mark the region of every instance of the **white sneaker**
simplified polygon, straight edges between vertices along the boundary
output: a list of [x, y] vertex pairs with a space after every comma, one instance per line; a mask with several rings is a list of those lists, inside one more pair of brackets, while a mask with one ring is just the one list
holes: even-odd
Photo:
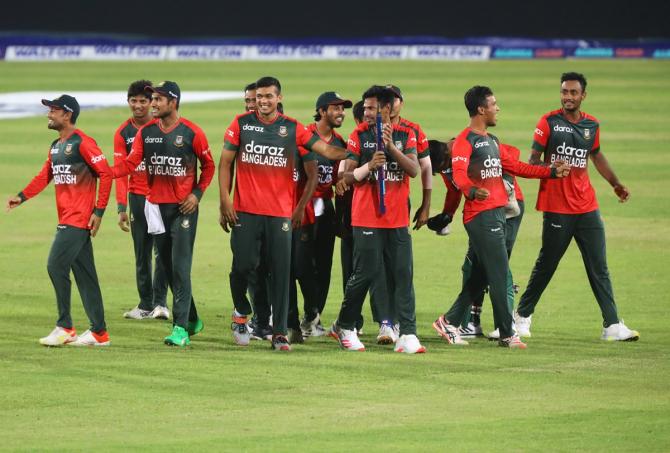
[[152, 318], [152, 311], [140, 309], [137, 305], [136, 307], [129, 311], [124, 313], [124, 318], [131, 319], [148, 319]]
[[494, 331], [490, 332], [487, 336], [489, 340], [499, 340], [500, 338], [500, 334], [499, 329], [495, 329]]
[[69, 332], [62, 327], [56, 326], [48, 336], [39, 339], [40, 344], [47, 346], [62, 346], [76, 341], [78, 337], [74, 329]]
[[338, 326], [334, 321], [328, 335], [338, 340], [339, 343], [342, 348], [349, 351], [365, 351], [365, 347], [359, 339], [357, 334], [356, 329], [351, 330], [343, 329]]
[[444, 316], [440, 316], [433, 324], [433, 327], [442, 338], [446, 340], [448, 344], [463, 345], [468, 345], [468, 342], [462, 339], [460, 335], [458, 327], [450, 324], [444, 319]]
[[506, 338], [502, 338], [498, 340], [499, 346], [508, 348], [513, 349], [526, 349], [527, 345], [521, 341], [520, 337], [516, 334]]
[[395, 352], [406, 353], [410, 354], [421, 353], [426, 353], [426, 348], [421, 345], [416, 335], [410, 334], [406, 334], [401, 336], [396, 342], [394, 349]]
[[110, 344], [109, 334], [105, 331], [103, 335], [95, 334], [89, 330], [86, 330], [83, 334], [79, 336], [77, 340], [71, 343], [74, 346], [109, 346]]
[[313, 320], [309, 321], [303, 319], [300, 324], [300, 329], [302, 333], [303, 338], [306, 339], [311, 336], [322, 336], [325, 332], [323, 328], [319, 324], [320, 318], [318, 314]]
[[379, 333], [377, 337], [377, 344], [394, 344], [398, 338], [394, 330], [390, 325], [386, 324], [381, 324], [380, 326]]
[[151, 311], [150, 316], [151, 318], [168, 320], [170, 317], [170, 312], [168, 308], [167, 307], [158, 305]]
[[469, 322], [466, 327], [459, 326], [459, 331], [461, 338], [473, 338], [484, 335], [482, 329], [480, 325], [476, 325], [472, 322]]
[[243, 346], [249, 345], [251, 336], [248, 329], [247, 322], [247, 316], [235, 316], [233, 313], [232, 319], [231, 328], [234, 340], [236, 344]]
[[616, 324], [611, 325], [606, 328], [603, 328], [601, 339], [608, 341], [636, 341], [640, 338], [639, 332], [629, 329], [624, 323], [621, 319], [620, 322]]
[[531, 321], [532, 315], [528, 317], [521, 317], [516, 310], [514, 313], [514, 320], [516, 328], [517, 334], [521, 337], [531, 337], [530, 327], [531, 325]]

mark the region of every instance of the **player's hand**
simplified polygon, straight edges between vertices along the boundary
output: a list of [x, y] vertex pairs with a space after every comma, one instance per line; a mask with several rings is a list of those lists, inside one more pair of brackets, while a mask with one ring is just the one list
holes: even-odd
[[425, 207], [422, 204], [417, 210], [413, 218], [415, 224], [413, 228], [415, 230], [419, 230], [423, 226], [427, 224], [429, 217], [429, 207]]
[[232, 203], [228, 200], [224, 201], [222, 200], [220, 204], [220, 217], [219, 222], [221, 226], [226, 233], [230, 233], [230, 228], [234, 227], [238, 221], [238, 217], [236, 213]]
[[15, 208], [19, 206], [22, 202], [21, 198], [18, 196], [12, 196], [8, 198], [6, 206], [6, 212], [9, 212], [10, 210]]
[[179, 210], [181, 214], [187, 215], [191, 214], [195, 212], [198, 206], [199, 202], [198, 197], [191, 192], [186, 198], [179, 203]]
[[344, 178], [342, 178], [336, 183], [335, 187], [335, 191], [338, 196], [343, 196], [346, 191], [350, 189], [350, 186], [345, 182]]
[[474, 198], [479, 201], [483, 201], [487, 199], [488, 198], [490, 194], [488, 190], [484, 188], [476, 188], [475, 195], [474, 193]]
[[557, 160], [551, 164], [551, 168], [555, 168], [556, 170], [556, 178], [560, 178], [568, 176], [568, 175], [570, 171], [570, 166], [565, 162], [561, 160]]
[[97, 214], [92, 214], [89, 220], [88, 225], [88, 226], [90, 230], [90, 235], [91, 237], [95, 237], [99, 229], [101, 224], [102, 218], [96, 215]]
[[452, 222], [452, 216], [447, 213], [442, 213], [437, 215], [430, 218], [427, 223], [427, 226], [429, 229], [438, 233], [440, 232]]
[[381, 151], [376, 151], [371, 160], [368, 163], [368, 168], [371, 172], [382, 166], [386, 163], [386, 160], [385, 153]]
[[293, 229], [297, 229], [301, 227], [304, 216], [304, 208], [300, 210], [300, 206], [293, 211], [291, 218], [291, 224]]
[[121, 230], [126, 232], [130, 232], [129, 223], [129, 218], [126, 212], [120, 212], [118, 218], [118, 224]]
[[383, 128], [383, 132], [382, 136], [384, 144], [387, 149], [390, 149], [395, 147], [395, 145], [392, 138], [392, 125], [390, 124], [384, 124], [382, 130]]
[[613, 188], [615, 193], [619, 199], [620, 202], [623, 203], [627, 201], [630, 197], [630, 193], [628, 189], [624, 186], [620, 184], [616, 184]]

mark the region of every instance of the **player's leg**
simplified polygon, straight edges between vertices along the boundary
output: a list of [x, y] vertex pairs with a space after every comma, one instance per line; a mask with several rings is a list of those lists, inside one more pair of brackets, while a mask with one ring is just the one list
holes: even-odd
[[174, 323], [186, 329], [191, 318], [191, 310], [197, 318], [197, 313], [192, 295], [191, 274], [193, 250], [197, 228], [198, 214], [197, 209], [193, 214], [186, 215], [179, 213], [175, 205], [169, 229], [172, 239], [172, 250], [173, 290], [175, 301], [173, 309]]
[[387, 278], [393, 281], [393, 292], [391, 296], [394, 306], [394, 311], [398, 318], [400, 335], [410, 334], [416, 335], [415, 297], [413, 289], [413, 260], [411, 236], [407, 228], [396, 228], [387, 230], [384, 252], [384, 259], [387, 271]]
[[[258, 268], [260, 262], [261, 244], [261, 233], [263, 226], [261, 216], [246, 213], [238, 211], [238, 222], [232, 229], [230, 242], [233, 256], [232, 267], [229, 277], [231, 294], [235, 310], [240, 316], [245, 317], [252, 313], [252, 308], [247, 296], [247, 289], [250, 274]], [[259, 281], [257, 288], [261, 285]]]
[[561, 259], [568, 247], [573, 236], [575, 221], [575, 215], [549, 213], [544, 213], [542, 236], [542, 247], [533, 269], [526, 289], [522, 295], [517, 310], [518, 316], [528, 318], [532, 315], [541, 296], [551, 279]]
[[316, 268], [317, 300], [317, 306], [318, 314], [322, 312], [326, 303], [330, 285], [335, 238], [335, 212], [332, 200], [324, 199], [324, 211], [322, 215], [317, 217], [314, 232], [314, 259]]
[[153, 237], [147, 233], [147, 224], [144, 212], [145, 198], [143, 195], [129, 193], [128, 196], [130, 215], [130, 226], [133, 243], [135, 258], [135, 268], [136, 282], [140, 301], [137, 308], [150, 313], [153, 309], [152, 268], [152, 255]]
[[[290, 219], [278, 217], [261, 216], [263, 220], [263, 234], [265, 238], [266, 262], [269, 266], [269, 277], [268, 294], [272, 310], [273, 328], [273, 346], [278, 336], [286, 341], [289, 297], [289, 285], [291, 262], [291, 249], [292, 235]], [[283, 350], [283, 346], [279, 349]]]
[[319, 298], [318, 273], [316, 265], [315, 225], [305, 225], [300, 228], [296, 241], [295, 251], [296, 255], [295, 260], [295, 275], [300, 285], [304, 303], [303, 310], [305, 320], [310, 321], [315, 319], [319, 313], [319, 308], [320, 302]]

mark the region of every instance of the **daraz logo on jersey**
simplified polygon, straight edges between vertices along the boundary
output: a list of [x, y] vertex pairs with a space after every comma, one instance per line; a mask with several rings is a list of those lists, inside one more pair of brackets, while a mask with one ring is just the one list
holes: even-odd
[[385, 172], [385, 181], [398, 182], [402, 182], [404, 179], [405, 173], [397, 162], [393, 161], [389, 162], [388, 161], [384, 164]]
[[52, 164], [51, 168], [53, 176], [54, 184], [58, 185], [61, 184], [77, 184], [77, 176], [72, 173], [71, 165], [67, 164]]
[[551, 158], [551, 164], [557, 160], [562, 160], [572, 167], [581, 168], [587, 168], [587, 162], [588, 150], [569, 146], [564, 142], [555, 148], [555, 153], [552, 153]]
[[180, 157], [169, 156], [153, 154], [149, 159], [150, 166], [148, 166], [149, 174], [153, 175], [174, 176], [186, 176], [186, 168], [182, 164], [182, 158]]
[[258, 165], [262, 165], [278, 167], [288, 167], [288, 158], [284, 156], [285, 148], [272, 145], [266, 145], [256, 144], [254, 140], [244, 146], [244, 151], [241, 155], [242, 162]]
[[494, 178], [498, 177], [502, 177], [502, 168], [500, 159], [489, 155], [483, 162], [484, 168], [480, 171], [481, 179]]

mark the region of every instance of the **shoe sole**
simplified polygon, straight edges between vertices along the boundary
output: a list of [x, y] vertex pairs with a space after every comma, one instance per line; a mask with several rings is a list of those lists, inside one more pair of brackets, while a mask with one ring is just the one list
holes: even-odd
[[426, 348], [422, 346], [421, 348], [414, 352], [407, 352], [402, 348], [396, 349], [393, 351], [400, 353], [415, 354], [426, 353]]
[[73, 342], [67, 343], [68, 345], [80, 347], [101, 347], [108, 346], [110, 345], [110, 341], [106, 341], [108, 342], [97, 343], [99, 342], [93, 343], [83, 343]]
[[171, 340], [165, 339], [164, 342], [164, 344], [170, 346], [174, 346], [183, 347], [190, 346], [190, 342], [185, 342], [182, 344], [177, 343]]
[[609, 342], [621, 341], [619, 342], [634, 342], [639, 340], [639, 336], [640, 335], [624, 339], [604, 338], [602, 339]]

